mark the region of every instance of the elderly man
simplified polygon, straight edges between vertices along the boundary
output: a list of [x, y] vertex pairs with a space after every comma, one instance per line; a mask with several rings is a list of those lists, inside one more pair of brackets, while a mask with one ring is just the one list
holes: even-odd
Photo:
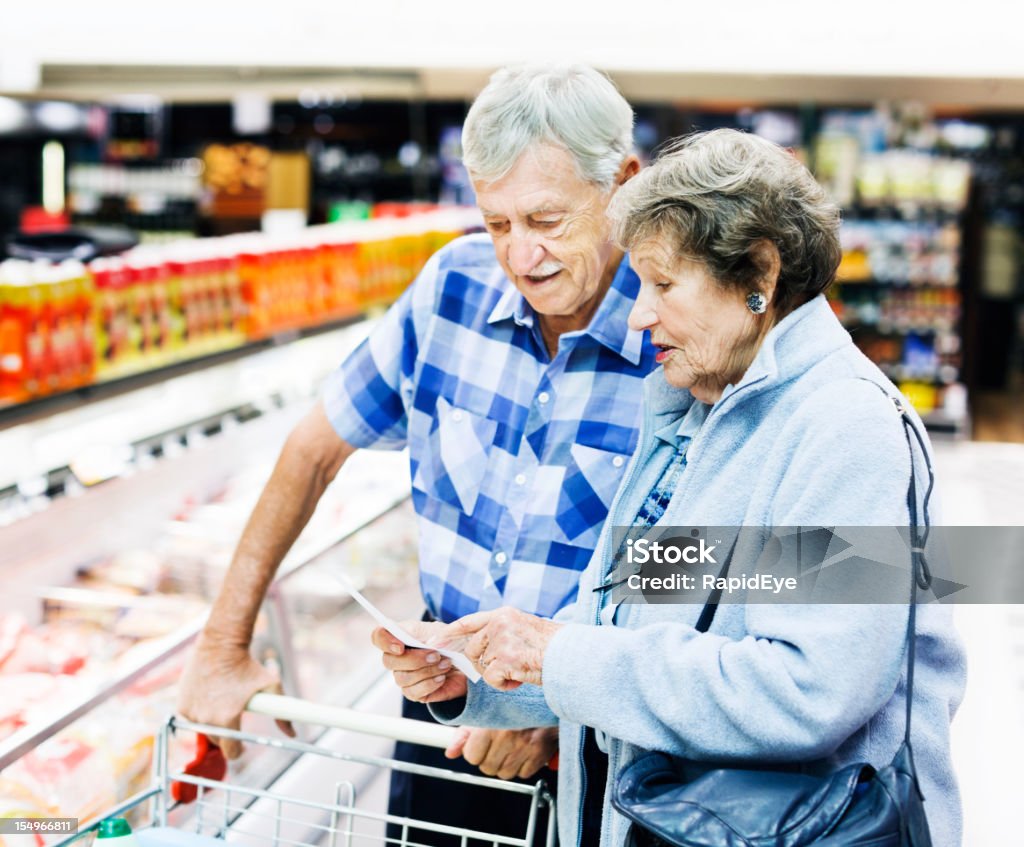
[[[643, 377], [652, 369], [654, 350], [626, 322], [639, 282], [622, 253], [611, 244], [605, 210], [616, 189], [640, 169], [632, 148], [632, 110], [606, 77], [590, 68], [546, 66], [499, 70], [474, 103], [463, 131], [464, 159], [488, 233], [460, 238], [437, 253], [376, 329], [328, 381], [321, 400], [291, 434], [238, 545], [230, 570], [183, 679], [179, 708], [188, 718], [234, 727], [250, 694], [276, 684], [276, 679], [248, 654], [256, 613], [279, 563], [347, 457], [357, 448], [409, 449], [413, 499], [418, 516], [421, 583], [429, 619], [447, 621], [506, 605], [548, 618], [573, 600], [627, 461], [636, 445]], [[446, 752], [503, 778], [532, 776], [551, 758], [557, 746], [553, 730], [476, 731]], [[434, 797], [398, 773], [392, 783], [392, 813], [437, 820], [441, 809], [446, 823], [498, 831], [502, 810], [452, 796]], [[400, 759], [438, 765], [431, 750], [399, 744]], [[389, 655], [384, 663], [399, 674], [423, 663], [413, 656]], [[430, 719], [424, 706], [406, 700], [405, 715]], [[226, 755], [238, 755], [238, 744], [224, 740]], [[449, 667], [434, 654], [438, 675]], [[522, 818], [508, 823], [521, 835]]]

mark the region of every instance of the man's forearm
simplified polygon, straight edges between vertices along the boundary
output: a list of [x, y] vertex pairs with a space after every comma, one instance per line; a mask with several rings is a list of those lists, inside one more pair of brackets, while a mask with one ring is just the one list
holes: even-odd
[[318, 405], [292, 432], [242, 534], [223, 585], [205, 627], [204, 640], [222, 646], [248, 647], [259, 608], [279, 565], [312, 515], [324, 491], [354, 449], [335, 435]]

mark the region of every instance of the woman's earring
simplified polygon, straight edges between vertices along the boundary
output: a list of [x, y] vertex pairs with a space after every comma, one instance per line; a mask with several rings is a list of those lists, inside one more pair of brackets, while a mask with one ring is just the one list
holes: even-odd
[[754, 314], [765, 314], [767, 307], [767, 299], [763, 293], [754, 291], [749, 293], [746, 298], [746, 304], [749, 310]]

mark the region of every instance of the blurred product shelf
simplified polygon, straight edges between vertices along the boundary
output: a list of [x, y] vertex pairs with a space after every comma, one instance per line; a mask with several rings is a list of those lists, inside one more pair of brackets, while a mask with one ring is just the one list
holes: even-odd
[[233, 350], [287, 333], [301, 332], [358, 316], [396, 300], [429, 258], [440, 246], [480, 223], [477, 210], [461, 208], [422, 211], [417, 207], [403, 210], [406, 216], [307, 227], [286, 235], [251, 234], [181, 241], [170, 245], [139, 247], [116, 259], [97, 259], [87, 265], [71, 260], [59, 264], [9, 260], [0, 265], [0, 407], [110, 381]]
[[893, 149], [866, 154], [851, 135], [826, 131], [818, 140], [818, 169], [835, 197], [845, 206], [840, 234], [843, 253], [835, 284], [829, 294], [834, 310], [861, 349], [907, 396], [930, 430], [965, 437], [970, 433], [970, 416], [964, 370], [964, 290], [974, 274], [971, 257], [965, 254], [965, 217], [970, 194], [971, 166], [965, 161], [918, 150]]

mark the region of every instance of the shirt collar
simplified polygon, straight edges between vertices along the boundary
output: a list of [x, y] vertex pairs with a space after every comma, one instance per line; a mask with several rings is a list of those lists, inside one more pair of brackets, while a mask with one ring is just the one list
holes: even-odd
[[[517, 288], [505, 277], [506, 289], [493, 308], [487, 319], [488, 324], [492, 324], [511, 319], [518, 325], [532, 327], [534, 322], [534, 312]], [[495, 273], [505, 276], [500, 268]]]
[[[613, 352], [635, 365], [639, 363], [643, 352], [643, 333], [629, 329], [627, 322], [628, 316], [639, 290], [639, 279], [631, 267], [626, 253], [622, 259], [606, 294], [584, 332]], [[532, 328], [535, 321], [535, 312], [519, 291], [506, 277], [506, 289], [493, 308], [486, 321], [491, 324], [510, 319], [519, 325]]]
[[692, 439], [696, 435], [707, 416], [711, 407], [695, 399], [693, 401], [681, 416], [670, 421], [659, 428], [654, 434], [657, 438], [674, 446], [682, 444], [684, 439]]

